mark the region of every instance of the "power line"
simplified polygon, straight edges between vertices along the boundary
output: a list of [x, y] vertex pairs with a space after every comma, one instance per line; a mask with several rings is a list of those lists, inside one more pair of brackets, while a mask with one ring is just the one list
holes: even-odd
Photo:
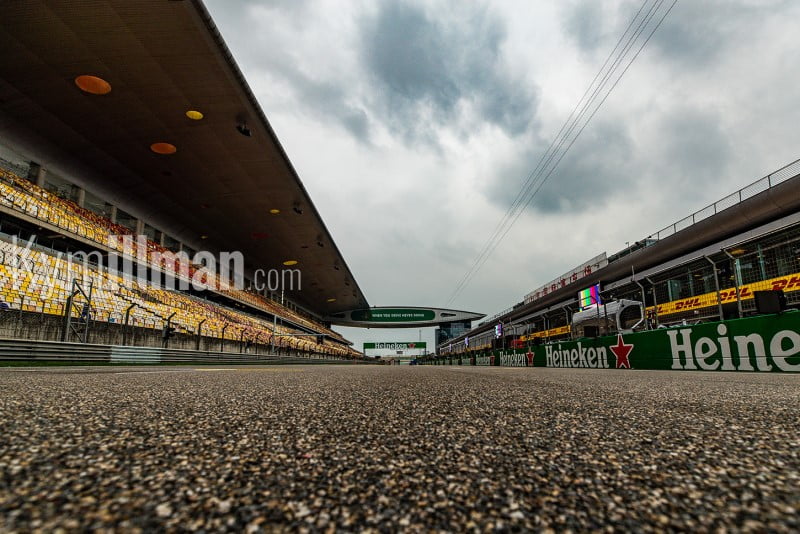
[[[597, 80], [601, 75], [631, 29], [649, 0], [644, 0], [639, 9], [634, 16], [599, 70], [588, 86], [568, 117], [562, 125], [559, 131], [539, 160], [538, 164], [529, 175], [512, 203], [489, 237], [471, 266], [460, 280], [448, 301], [450, 303], [469, 281], [485, 256], [489, 254], [492, 245], [500, 234], [504, 232], [506, 226], [513, 217], [528, 193], [535, 185], [535, 181], [540, 177], [543, 170], [549, 163], [557, 150], [562, 146], [565, 132], [571, 131], [570, 125], [583, 114], [583, 109], [576, 117], [575, 113], [581, 106]], [[584, 102], [584, 107], [590, 103], [591, 99]], [[617, 64], [615, 59], [612, 65]], [[607, 79], [604, 75], [603, 80]]]
[[[674, 0], [625, 67], [582, 124], [576, 134], [572, 136], [582, 119], [591, 108], [630, 50], [660, 9], [665, 0], [656, 0], [650, 7], [621, 50], [617, 53], [621, 44], [639, 17], [649, 0], [644, 1], [602, 66], [593, 79], [535, 168], [528, 176], [520, 191], [466, 273], [460, 280], [447, 302], [447, 306], [462, 292], [503, 240], [520, 216], [555, 170], [561, 161], [627, 71], [677, 2]], [[615, 59], [587, 101], [586, 97], [612, 58], [616, 55]], [[574, 113], [580, 108], [577, 117]], [[561, 150], [566, 143], [566, 149]]]

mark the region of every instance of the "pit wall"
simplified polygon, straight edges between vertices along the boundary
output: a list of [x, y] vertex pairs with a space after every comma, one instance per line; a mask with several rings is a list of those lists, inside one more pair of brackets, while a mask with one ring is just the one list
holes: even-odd
[[800, 372], [800, 311], [789, 311], [775, 315], [763, 315], [740, 319], [681, 326], [642, 332], [560, 342], [521, 349], [511, 349], [480, 353], [442, 356], [418, 363], [438, 365], [527, 366], [540, 367], [617, 369], [728, 371], [757, 372]]

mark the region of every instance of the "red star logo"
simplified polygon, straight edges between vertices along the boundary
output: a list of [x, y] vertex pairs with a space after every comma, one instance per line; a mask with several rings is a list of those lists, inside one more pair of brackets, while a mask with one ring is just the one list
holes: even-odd
[[533, 352], [529, 350], [526, 354], [528, 367], [529, 366], [533, 366], [533, 360], [534, 356]]
[[625, 344], [622, 335], [618, 333], [618, 338], [617, 345], [609, 347], [616, 357], [616, 368], [620, 368], [625, 367], [629, 369], [631, 368], [629, 360], [629, 355], [635, 346], [632, 344]]

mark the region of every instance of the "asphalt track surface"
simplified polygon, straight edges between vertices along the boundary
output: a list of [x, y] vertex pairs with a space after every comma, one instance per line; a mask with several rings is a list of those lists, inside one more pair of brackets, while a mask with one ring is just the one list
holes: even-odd
[[86, 368], [0, 369], [0, 530], [75, 530], [113, 528], [117, 530], [298, 531], [632, 530], [637, 531], [690, 530], [797, 531], [800, 527], [800, 377], [783, 375], [496, 368], [284, 366], [263, 368]]

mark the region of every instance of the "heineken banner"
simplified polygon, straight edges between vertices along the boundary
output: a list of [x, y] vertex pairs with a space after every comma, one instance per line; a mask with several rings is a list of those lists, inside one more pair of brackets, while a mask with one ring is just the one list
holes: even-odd
[[363, 346], [364, 350], [374, 349], [385, 350], [403, 350], [426, 349], [427, 347], [426, 342], [422, 341], [416, 342], [364, 342]]
[[678, 327], [628, 334], [561, 342], [524, 349], [478, 353], [471, 358], [465, 354], [440, 357], [446, 363], [460, 364], [574, 368], [680, 370], [767, 372], [800, 372], [800, 312], [792, 311], [785, 313]]

